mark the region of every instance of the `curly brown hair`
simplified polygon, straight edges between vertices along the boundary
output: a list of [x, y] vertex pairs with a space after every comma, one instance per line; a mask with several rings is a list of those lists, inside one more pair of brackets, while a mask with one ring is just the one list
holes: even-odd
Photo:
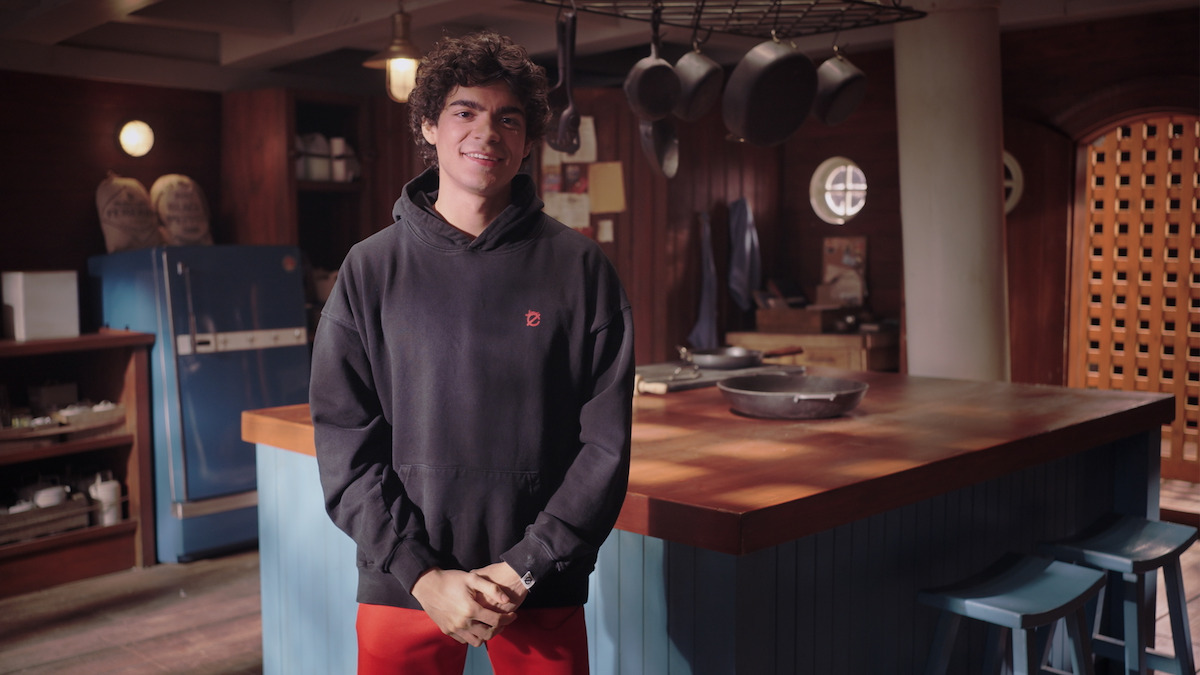
[[437, 166], [436, 148], [426, 141], [422, 132], [422, 125], [427, 122], [436, 125], [448, 95], [456, 87], [479, 87], [501, 82], [507, 83], [524, 108], [527, 140], [535, 143], [541, 141], [549, 120], [548, 84], [544, 69], [530, 60], [526, 49], [506, 37], [491, 31], [482, 31], [459, 38], [442, 38], [422, 60], [416, 73], [416, 85], [408, 100], [411, 133], [427, 166]]

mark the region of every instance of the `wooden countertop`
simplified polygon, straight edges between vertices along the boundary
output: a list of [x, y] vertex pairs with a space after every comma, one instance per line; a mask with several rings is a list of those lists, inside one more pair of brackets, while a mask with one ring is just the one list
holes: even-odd
[[[732, 413], [716, 387], [635, 398], [631, 481], [617, 528], [725, 553], [743, 554], [788, 541], [1159, 427], [1174, 418], [1174, 400], [1169, 394], [1102, 391], [905, 376], [895, 374], [810, 368], [811, 373], [865, 381], [870, 387], [858, 408], [842, 418], [800, 421], [752, 419]], [[315, 455], [307, 405], [244, 412], [242, 429], [244, 440]]]

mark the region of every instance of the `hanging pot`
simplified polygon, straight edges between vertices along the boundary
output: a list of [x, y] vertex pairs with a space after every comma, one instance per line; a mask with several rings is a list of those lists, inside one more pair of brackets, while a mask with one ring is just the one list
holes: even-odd
[[639, 60], [630, 71], [624, 82], [624, 90], [632, 110], [639, 118], [653, 121], [662, 119], [671, 113], [680, 95], [680, 81], [671, 64], [659, 56], [661, 49], [658, 27], [660, 10], [656, 8], [652, 16], [652, 35], [650, 55]]
[[837, 124], [849, 117], [860, 104], [866, 93], [866, 75], [843, 56], [835, 48], [835, 54], [821, 64], [817, 70], [818, 84], [816, 96], [813, 106], [813, 113], [816, 118], [827, 125]]
[[675, 63], [674, 70], [679, 79], [681, 87], [680, 95], [673, 110], [674, 116], [685, 121], [696, 121], [707, 113], [720, 97], [724, 79], [724, 71], [717, 62], [700, 52], [698, 47], [684, 55]]
[[643, 119], [639, 121], [639, 131], [642, 150], [655, 172], [669, 179], [674, 177], [678, 171], [679, 153], [679, 144], [675, 123], [667, 117], [654, 121]]
[[576, 14], [570, 10], [560, 14], [557, 21], [557, 48], [559, 76], [558, 82], [548, 93], [548, 101], [553, 116], [546, 135], [547, 143], [556, 150], [569, 154], [576, 152], [579, 148], [581, 142], [579, 132], [581, 118], [573, 102], [571, 80], [574, 57]]
[[816, 70], [812, 62], [805, 54], [776, 39], [772, 39], [759, 44], [748, 52], [731, 73], [723, 97], [723, 114], [726, 127], [733, 136], [759, 146], [772, 146], [781, 143], [794, 133], [810, 113], [817, 84]]

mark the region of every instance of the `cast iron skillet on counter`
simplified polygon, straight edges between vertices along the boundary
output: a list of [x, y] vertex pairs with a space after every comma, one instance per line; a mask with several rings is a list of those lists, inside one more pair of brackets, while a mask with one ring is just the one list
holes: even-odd
[[866, 383], [848, 379], [805, 375], [777, 374], [760, 374], [727, 378], [718, 382], [717, 386], [735, 413], [757, 418], [780, 419], [816, 419], [842, 416], [858, 406], [868, 387]]

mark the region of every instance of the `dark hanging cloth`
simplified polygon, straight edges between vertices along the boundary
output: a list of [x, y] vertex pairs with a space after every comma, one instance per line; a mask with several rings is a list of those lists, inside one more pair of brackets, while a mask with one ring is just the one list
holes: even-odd
[[758, 237], [751, 208], [748, 202], [744, 197], [730, 204], [730, 224], [731, 254], [729, 278], [729, 287], [732, 299], [744, 312], [756, 307], [753, 294], [761, 285], [761, 264]]
[[712, 246], [711, 224], [710, 215], [707, 211], [700, 213], [701, 239], [701, 284], [697, 320], [688, 337], [689, 344], [695, 349], [713, 349], [718, 347], [717, 310], [718, 278]]

